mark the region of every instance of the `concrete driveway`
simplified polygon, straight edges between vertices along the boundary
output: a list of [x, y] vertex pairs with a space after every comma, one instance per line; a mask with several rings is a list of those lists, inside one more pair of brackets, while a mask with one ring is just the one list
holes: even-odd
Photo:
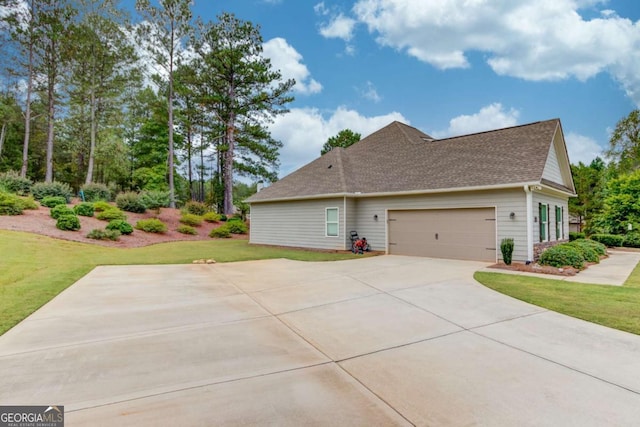
[[209, 265], [99, 267], [0, 338], [0, 405], [14, 404], [65, 405], [67, 426], [224, 425], [516, 425], [637, 426], [640, 419], [640, 337], [560, 315], [498, 294], [474, 282], [472, 273], [486, 265], [480, 263], [405, 257], [382, 256], [341, 262], [313, 263], [278, 260]]

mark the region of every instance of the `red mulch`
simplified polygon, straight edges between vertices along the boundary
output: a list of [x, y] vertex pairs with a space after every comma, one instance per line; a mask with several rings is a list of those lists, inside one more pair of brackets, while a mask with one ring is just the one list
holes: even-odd
[[512, 263], [510, 266], [503, 263], [499, 263], [489, 266], [489, 268], [493, 268], [506, 270], [527, 272], [565, 276], [574, 276], [580, 271], [570, 266], [560, 268], [549, 266], [544, 266], [537, 264]]
[[[181, 214], [178, 209], [162, 208], [158, 215], [154, 210], [141, 214], [126, 212], [128, 222], [134, 226], [139, 219], [158, 218], [167, 225], [168, 231], [163, 234], [144, 232], [136, 229], [131, 235], [122, 235], [119, 241], [97, 240], [85, 237], [93, 228], [104, 229], [108, 222], [92, 217], [79, 216], [81, 227], [80, 231], [64, 231], [56, 228], [56, 220], [50, 217], [50, 209], [42, 206], [37, 210], [25, 210], [23, 215], [13, 216], [0, 216], [0, 229], [29, 232], [61, 239], [112, 247], [126, 248], [147, 246], [153, 244], [174, 241], [187, 241], [212, 240], [208, 235], [211, 230], [220, 226], [225, 223], [211, 223], [203, 222], [201, 226], [195, 227], [199, 235], [189, 235], [180, 233], [175, 230], [181, 225], [179, 221]], [[247, 239], [248, 235], [231, 235], [235, 239]]]

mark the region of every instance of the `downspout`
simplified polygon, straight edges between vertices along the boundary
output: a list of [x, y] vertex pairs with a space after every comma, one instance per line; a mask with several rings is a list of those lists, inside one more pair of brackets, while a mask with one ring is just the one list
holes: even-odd
[[533, 262], [533, 219], [532, 215], [533, 211], [533, 196], [530, 188], [528, 185], [524, 185], [524, 189], [526, 196], [526, 208], [527, 212], [526, 216], [527, 226], [527, 262]]
[[346, 234], [347, 226], [347, 198], [345, 195], [343, 198], [343, 214], [344, 218], [343, 223], [343, 234], [344, 250], [347, 250]]

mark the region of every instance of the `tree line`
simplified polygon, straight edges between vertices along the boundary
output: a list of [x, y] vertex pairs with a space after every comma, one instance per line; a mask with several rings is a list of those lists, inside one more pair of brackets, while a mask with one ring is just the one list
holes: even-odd
[[569, 199], [569, 213], [575, 217], [580, 231], [590, 234], [602, 233], [627, 235], [626, 234], [640, 234], [640, 110], [636, 109], [617, 123], [611, 135], [608, 148], [604, 154], [607, 162], [598, 156], [588, 165], [581, 162], [571, 166], [577, 197]]
[[101, 182], [120, 190], [167, 190], [173, 207], [178, 199], [204, 199], [217, 206], [220, 212], [231, 213], [234, 209], [234, 180], [241, 175], [252, 180], [276, 181], [282, 143], [273, 138], [266, 127], [275, 116], [286, 113], [294, 80], [285, 80], [262, 54], [263, 41], [259, 26], [224, 12], [211, 21], [192, 16], [192, 0], [159, 0], [155, 6], [147, 0], [137, 0], [133, 14], [122, 8], [117, 0], [0, 0], [0, 53], [5, 60], [0, 71], [0, 171], [13, 170], [35, 181], [64, 181], [78, 189], [84, 184]]

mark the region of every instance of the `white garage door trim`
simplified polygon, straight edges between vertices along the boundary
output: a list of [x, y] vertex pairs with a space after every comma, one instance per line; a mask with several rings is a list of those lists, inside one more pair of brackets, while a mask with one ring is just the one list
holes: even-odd
[[[386, 210], [386, 254], [393, 254], [397, 244], [396, 254], [405, 255], [423, 256], [437, 258], [468, 259], [496, 262], [498, 255], [497, 238], [498, 234], [497, 213], [497, 206], [458, 206], [454, 207], [401, 209], [395, 208]], [[478, 220], [491, 221], [494, 227], [487, 227], [477, 228], [480, 242], [485, 241], [474, 248], [464, 245], [461, 241], [468, 241], [466, 236], [477, 229], [456, 232], [460, 228], [464, 228], [468, 214], [468, 225]], [[396, 228], [396, 236], [392, 236], [393, 222], [398, 219], [412, 220], [416, 221], [416, 226], [410, 231], [400, 228]], [[420, 219], [419, 213], [424, 213], [429, 226], [433, 225], [433, 229], [418, 226]], [[407, 242], [415, 237], [419, 245], [412, 243], [410, 248]], [[402, 218], [403, 214], [407, 214], [407, 218]], [[468, 247], [469, 252], [464, 251]], [[449, 221], [458, 221], [453, 223]]]

